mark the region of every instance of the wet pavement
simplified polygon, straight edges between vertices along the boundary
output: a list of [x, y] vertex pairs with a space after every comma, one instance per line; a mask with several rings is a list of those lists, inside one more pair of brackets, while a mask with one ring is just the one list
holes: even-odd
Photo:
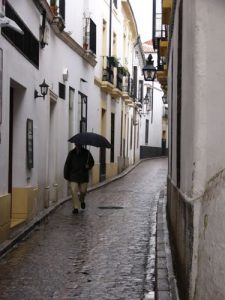
[[151, 299], [151, 293], [155, 288], [155, 242], [157, 209], [160, 192], [165, 189], [167, 170], [167, 159], [159, 159], [147, 160], [141, 163], [127, 175], [121, 178], [87, 194], [86, 201], [86, 209], [77, 215], [73, 215], [71, 202], [69, 201], [60, 206], [23, 239], [14, 249], [0, 260], [0, 299], [14, 300], [43, 299], [112, 300], [132, 300]]

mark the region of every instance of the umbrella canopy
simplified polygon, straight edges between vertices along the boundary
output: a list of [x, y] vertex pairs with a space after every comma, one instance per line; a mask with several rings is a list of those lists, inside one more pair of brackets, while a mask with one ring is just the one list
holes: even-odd
[[96, 147], [107, 148], [111, 148], [111, 144], [109, 142], [104, 136], [91, 132], [86, 132], [82, 133], [79, 133], [70, 138], [68, 141], [72, 143], [83, 145], [90, 145]]

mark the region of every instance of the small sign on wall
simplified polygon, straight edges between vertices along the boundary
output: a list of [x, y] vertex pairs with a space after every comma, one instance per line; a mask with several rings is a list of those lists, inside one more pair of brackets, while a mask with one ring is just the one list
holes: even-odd
[[27, 157], [26, 155], [27, 161], [27, 168], [29, 169], [33, 168], [33, 120], [29, 119], [27, 119], [26, 128], [26, 151]]

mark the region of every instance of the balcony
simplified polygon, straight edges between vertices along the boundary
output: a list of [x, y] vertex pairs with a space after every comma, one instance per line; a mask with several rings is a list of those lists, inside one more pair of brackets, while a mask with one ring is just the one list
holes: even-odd
[[168, 45], [168, 41], [166, 40], [160, 40], [159, 44], [160, 52], [160, 56], [166, 57], [167, 55]]
[[157, 79], [160, 83], [162, 85], [167, 85], [167, 70], [163, 70], [161, 71], [157, 71]]
[[117, 69], [118, 64], [116, 58], [114, 57], [105, 57], [107, 56], [103, 57], [103, 72], [102, 79], [103, 81], [107, 81], [111, 83], [116, 85]]
[[129, 74], [127, 69], [121, 66], [119, 66], [119, 63], [116, 57], [110, 56], [112, 57], [105, 57], [107, 56], [103, 57], [102, 68], [103, 68], [102, 75], [102, 80], [95, 80], [97, 85], [101, 88], [101, 90], [107, 93], [111, 93], [112, 98], [125, 97], [128, 92], [128, 74]]
[[170, 24], [170, 20], [172, 8], [172, 0], [163, 0], [162, 3], [162, 23], [165, 24], [169, 25]]

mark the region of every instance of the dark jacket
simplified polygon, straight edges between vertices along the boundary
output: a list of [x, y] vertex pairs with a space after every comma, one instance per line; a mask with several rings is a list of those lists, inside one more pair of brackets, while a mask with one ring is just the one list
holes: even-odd
[[78, 153], [76, 148], [75, 148], [69, 152], [64, 166], [64, 178], [69, 181], [72, 182], [76, 182], [81, 183], [90, 181], [89, 180], [89, 171], [94, 165], [94, 160], [90, 152], [82, 147]]

